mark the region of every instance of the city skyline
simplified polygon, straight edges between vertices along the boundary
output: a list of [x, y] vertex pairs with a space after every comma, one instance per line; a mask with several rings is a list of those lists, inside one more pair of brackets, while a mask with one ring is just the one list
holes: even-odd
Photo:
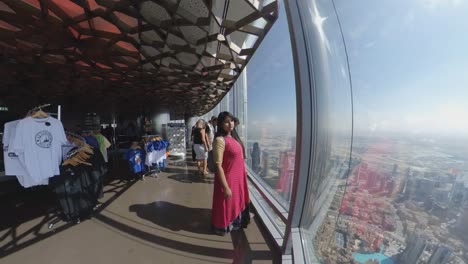
[[[313, 221], [304, 224], [305, 241], [313, 241], [312, 252], [316, 252], [319, 259], [334, 263], [366, 263], [371, 260], [381, 263], [468, 263], [468, 232], [462, 228], [468, 216], [468, 103], [467, 74], [468, 40], [466, 36], [468, 5], [466, 0], [430, 0], [373, 2], [369, 0], [347, 1], [334, 1], [344, 35], [353, 87], [353, 125], [347, 123], [348, 103], [349, 98], [333, 92], [346, 90], [346, 83], [335, 80], [349, 75], [343, 67], [335, 72], [338, 76], [328, 76], [314, 85], [329, 85], [330, 109], [338, 112], [321, 112], [326, 122], [319, 123], [331, 132], [317, 144], [318, 152], [317, 169], [312, 177], [315, 201], [309, 205], [314, 209]], [[247, 145], [258, 142], [269, 158], [270, 174], [261, 176], [275, 191], [281, 174], [275, 166], [280, 158], [280, 151], [287, 151], [286, 140], [296, 134], [296, 103], [294, 67], [284, 10], [278, 20], [250, 63], [248, 73], [248, 106]], [[327, 14], [317, 13], [330, 3], [316, 0], [317, 10], [311, 10], [321, 21], [314, 21], [330, 58], [339, 57], [340, 40], [328, 33], [336, 29], [336, 19], [331, 12]], [[340, 66], [338, 61], [329, 61], [330, 65]], [[285, 142], [271, 147], [277, 139]], [[352, 150], [349, 143], [352, 135]]]
[[[380, 259], [381, 263], [466, 263], [463, 259], [468, 249], [463, 246], [468, 236], [466, 230], [458, 228], [464, 221], [468, 206], [468, 165], [466, 159], [458, 160], [450, 155], [451, 149], [433, 149], [431, 144], [414, 144], [410, 141], [397, 141], [360, 138], [352, 157], [352, 167], [348, 178], [341, 178], [337, 175], [329, 175], [336, 178], [336, 192], [333, 201], [327, 211], [328, 217], [332, 222], [323, 221], [315, 239], [316, 245], [322, 257], [330, 261], [346, 263], [352, 259], [358, 262], [363, 259]], [[333, 252], [337, 246], [346, 249], [339, 254], [328, 254], [324, 250]], [[326, 239], [337, 231], [337, 241]], [[415, 261], [401, 262], [410, 258]], [[413, 238], [411, 234], [420, 234]]]

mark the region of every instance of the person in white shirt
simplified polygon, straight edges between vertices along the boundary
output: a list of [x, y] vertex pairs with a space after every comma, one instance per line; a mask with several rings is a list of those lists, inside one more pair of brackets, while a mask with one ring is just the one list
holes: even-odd
[[214, 139], [215, 133], [214, 128], [211, 121], [207, 122], [206, 123], [206, 131], [209, 141], [210, 146], [209, 151], [212, 151], [212, 146]]
[[213, 128], [213, 134], [214, 136], [217, 132], [217, 126], [218, 120], [216, 116], [212, 116], [211, 120], [209, 122]]

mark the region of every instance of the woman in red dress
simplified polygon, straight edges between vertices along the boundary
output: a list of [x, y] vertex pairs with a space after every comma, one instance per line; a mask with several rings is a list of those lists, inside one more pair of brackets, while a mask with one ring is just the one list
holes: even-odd
[[224, 235], [229, 232], [247, 226], [250, 220], [249, 207], [250, 202], [247, 184], [247, 175], [244, 162], [245, 153], [242, 141], [238, 138], [237, 133], [232, 133], [235, 128], [234, 117], [228, 112], [221, 112], [218, 117], [218, 131], [213, 146], [213, 156], [216, 171], [214, 185], [212, 215], [212, 226], [216, 234], [220, 235]]

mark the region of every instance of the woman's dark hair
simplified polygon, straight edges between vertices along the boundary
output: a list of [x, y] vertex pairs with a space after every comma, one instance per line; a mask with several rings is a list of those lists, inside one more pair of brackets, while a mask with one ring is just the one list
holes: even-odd
[[[224, 136], [223, 137], [227, 135], [227, 133], [223, 128], [223, 124], [226, 118], [230, 117], [233, 122], [236, 118], [238, 120], [237, 118], [233, 116], [230, 112], [224, 111], [219, 114], [217, 120], [218, 123], [217, 124], [218, 129], [217, 130], [216, 137], [220, 136]], [[243, 157], [246, 158], [245, 152], [245, 148], [243, 143], [238, 134], [235, 128], [234, 128], [230, 135], [238, 142], [239, 142], [242, 147], [243, 153]]]
[[232, 118], [230, 119], [234, 120], [234, 116], [230, 113], [226, 111], [225, 111], [223, 112], [222, 112], [218, 115], [217, 124], [218, 129], [217, 130], [216, 137], [221, 136], [226, 136], [227, 134], [227, 132], [223, 129], [223, 125], [224, 121], [227, 117]]

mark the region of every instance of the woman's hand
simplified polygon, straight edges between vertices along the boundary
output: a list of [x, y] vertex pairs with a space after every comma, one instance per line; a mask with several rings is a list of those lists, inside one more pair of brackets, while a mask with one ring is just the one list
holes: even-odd
[[225, 187], [227, 188], [224, 188], [224, 193], [225, 199], [227, 199], [231, 198], [232, 194], [232, 193], [229, 187]]

